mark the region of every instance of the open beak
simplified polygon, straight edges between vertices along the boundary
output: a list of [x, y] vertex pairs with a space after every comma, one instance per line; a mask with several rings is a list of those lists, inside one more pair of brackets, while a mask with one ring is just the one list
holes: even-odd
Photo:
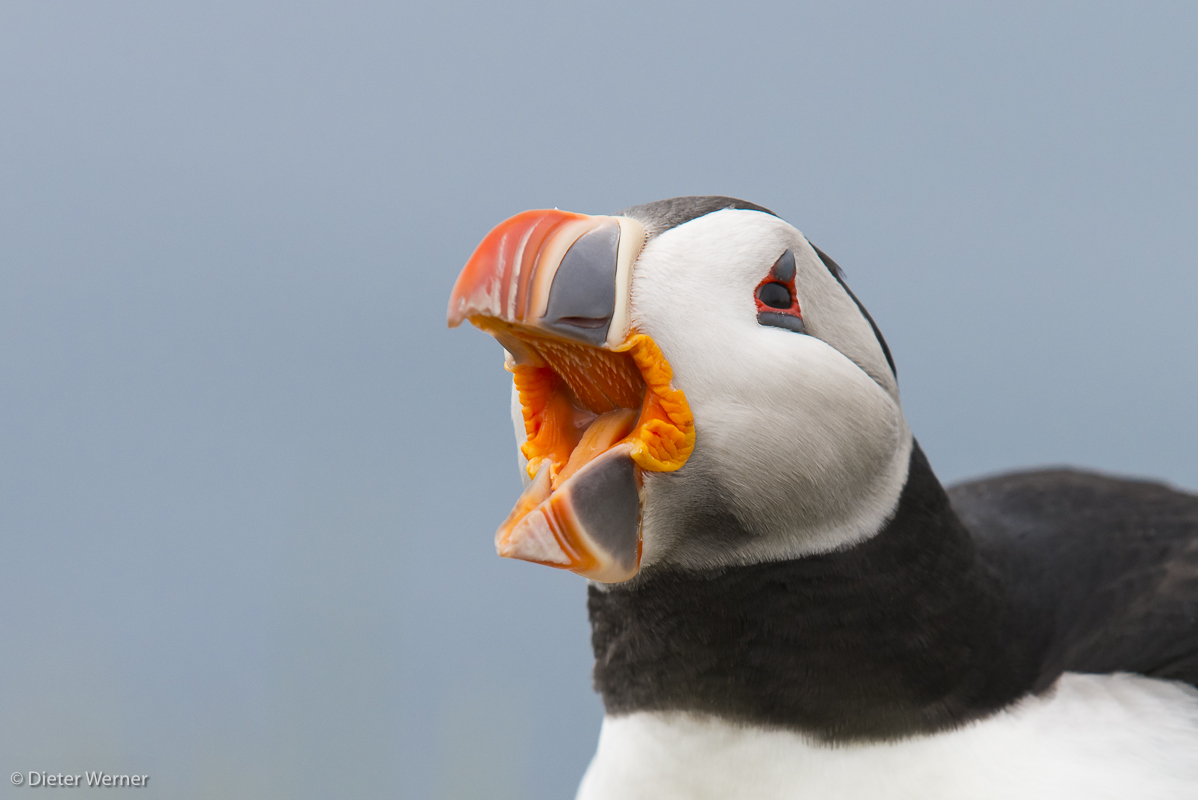
[[460, 274], [450, 298], [448, 320], [452, 328], [466, 320], [495, 337], [504, 346], [521, 405], [527, 438], [522, 448], [532, 482], [495, 536], [499, 555], [568, 569], [597, 581], [612, 583], [630, 579], [640, 569], [644, 471], [679, 470], [694, 449], [694, 421], [683, 393], [671, 386], [672, 369], [652, 339], [631, 329], [630, 294], [632, 267], [646, 239], [642, 226], [631, 218], [581, 215], [554, 209], [523, 212], [501, 223], [484, 238]]

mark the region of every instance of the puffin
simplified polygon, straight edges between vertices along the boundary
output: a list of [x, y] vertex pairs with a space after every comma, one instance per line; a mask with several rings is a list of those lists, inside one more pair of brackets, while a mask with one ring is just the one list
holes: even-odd
[[448, 325], [467, 321], [500, 341], [513, 382], [512, 411], [524, 491], [495, 535], [499, 555], [575, 572], [587, 579], [596, 689], [606, 709], [595, 756], [581, 779], [578, 800], [870, 798], [1198, 798], [1198, 497], [1158, 483], [1068, 469], [1015, 472], [944, 488], [904, 419], [892, 351], [836, 262], [776, 214], [756, 204], [720, 195], [654, 201], [607, 216], [548, 209], [523, 212], [497, 225], [478, 245], [451, 290]]

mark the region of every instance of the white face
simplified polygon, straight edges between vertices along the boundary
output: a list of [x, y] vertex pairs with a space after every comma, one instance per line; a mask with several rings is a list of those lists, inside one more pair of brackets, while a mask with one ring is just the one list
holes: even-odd
[[[896, 382], [870, 324], [798, 230], [777, 218], [762, 212], [725, 209], [672, 228], [649, 242], [634, 265], [631, 301], [633, 328], [654, 338], [674, 370], [674, 385], [684, 392], [695, 418], [696, 448], [688, 463], [675, 473], [644, 473], [643, 566], [670, 563], [693, 568], [791, 558], [846, 546], [874, 534], [895, 510], [906, 475], [912, 439], [900, 406]], [[796, 262], [795, 286], [806, 334], [760, 324], [753, 293], [782, 253], [791, 248]]]

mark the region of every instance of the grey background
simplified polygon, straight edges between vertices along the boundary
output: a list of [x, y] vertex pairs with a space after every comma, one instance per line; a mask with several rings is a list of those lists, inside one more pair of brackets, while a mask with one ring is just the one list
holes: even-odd
[[[6, 2], [0, 6], [0, 771], [150, 773], [147, 798], [569, 797], [594, 748], [602, 708], [591, 693], [582, 579], [494, 557], [491, 536], [519, 492], [499, 347], [479, 333], [444, 329], [445, 303], [456, 272], [491, 225], [525, 208], [556, 206], [594, 214], [681, 193], [729, 193], [774, 208], [839, 261], [894, 348], [910, 423], [945, 481], [1026, 465], [1071, 463], [1198, 486], [1196, 403], [1198, 196], [1198, 7], [1185, 3], [838, 4], [618, 3]], [[28, 794], [3, 779], [2, 797]]]

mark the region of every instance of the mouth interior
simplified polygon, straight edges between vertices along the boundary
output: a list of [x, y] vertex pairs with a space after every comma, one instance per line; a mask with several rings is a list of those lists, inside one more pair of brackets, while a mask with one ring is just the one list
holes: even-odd
[[532, 477], [548, 462], [550, 482], [554, 489], [592, 459], [625, 439], [634, 431], [646, 394], [646, 383], [631, 356], [568, 342], [522, 336], [528, 349], [539, 355], [544, 365], [516, 364], [512, 368], [524, 419], [527, 439], [522, 448]]
[[489, 319], [474, 323], [499, 339], [513, 356], [507, 366], [514, 376], [527, 438], [521, 449], [531, 478], [547, 465], [551, 491], [563, 483], [594, 458], [616, 446], [628, 444], [630, 457], [643, 469], [651, 471], [672, 471], [681, 467], [694, 448], [694, 420], [682, 392], [671, 387], [672, 371], [660, 350], [650, 337], [634, 333], [620, 348], [609, 350], [544, 335]]

